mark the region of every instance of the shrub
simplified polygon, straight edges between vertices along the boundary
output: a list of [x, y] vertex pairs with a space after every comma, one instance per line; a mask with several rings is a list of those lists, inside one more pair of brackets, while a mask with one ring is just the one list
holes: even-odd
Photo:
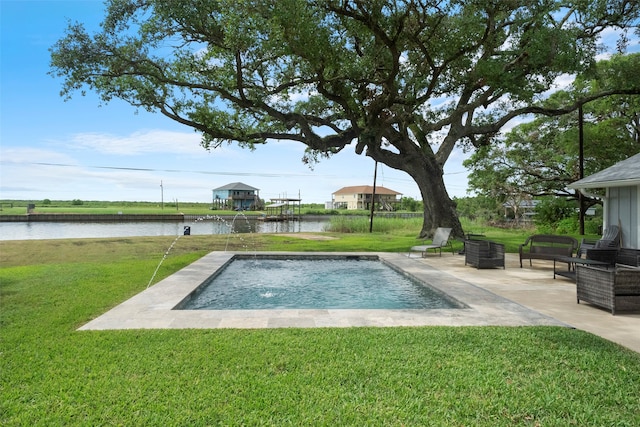
[[[344, 233], [369, 233], [370, 227], [370, 218], [363, 216], [342, 216], [332, 217], [329, 223], [325, 228], [325, 231]], [[418, 228], [422, 218], [412, 218], [408, 219], [402, 218], [389, 218], [374, 216], [373, 221], [373, 231], [384, 233], [399, 229], [410, 229], [414, 230]]]
[[493, 221], [501, 218], [499, 207], [500, 205], [496, 199], [484, 196], [475, 196], [477, 197], [454, 198], [456, 205], [456, 210], [461, 218], [466, 218], [472, 221], [480, 220], [481, 221]]
[[559, 234], [575, 234], [579, 232], [579, 222], [577, 216], [571, 216], [573, 217], [563, 219], [557, 222], [555, 229], [555, 232]]
[[422, 201], [418, 201], [410, 197], [402, 197], [400, 204], [400, 210], [412, 212], [417, 212], [422, 210], [423, 206]]
[[[577, 221], [577, 207], [575, 201], [568, 201], [563, 198], [548, 197], [541, 200], [535, 209], [536, 214], [534, 218], [538, 230], [545, 229], [552, 231], [557, 230], [563, 220]], [[568, 223], [561, 226], [565, 228], [570, 227]]]
[[584, 230], [585, 234], [601, 234], [602, 232], [602, 218], [592, 218], [594, 219], [586, 220], [585, 223], [585, 228]]

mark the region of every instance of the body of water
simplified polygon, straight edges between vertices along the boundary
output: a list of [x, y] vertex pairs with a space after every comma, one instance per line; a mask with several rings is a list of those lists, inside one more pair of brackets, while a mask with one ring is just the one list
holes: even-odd
[[285, 233], [308, 232], [321, 232], [329, 222], [329, 218], [321, 220], [307, 220], [276, 222], [265, 222], [239, 216], [233, 219], [211, 219], [181, 222], [171, 221], [125, 222], [0, 222], [0, 240], [26, 240], [49, 239], [84, 238], [95, 238], [176, 235], [184, 234], [185, 227], [189, 227], [190, 235], [203, 235], [237, 233]]

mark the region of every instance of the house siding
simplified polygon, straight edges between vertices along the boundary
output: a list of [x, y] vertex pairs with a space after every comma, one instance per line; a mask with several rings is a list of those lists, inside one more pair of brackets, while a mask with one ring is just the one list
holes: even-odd
[[[621, 231], [621, 238], [623, 247], [640, 248], [640, 238], [638, 231], [640, 228], [640, 221], [638, 213], [640, 212], [640, 202], [639, 198], [640, 190], [640, 186], [629, 186], [627, 187], [609, 187], [607, 193], [607, 210], [605, 213], [605, 225], [615, 225], [622, 224]], [[635, 224], [635, 226], [625, 227], [624, 224]]]
[[[371, 206], [373, 191], [373, 187], [367, 186], [354, 186], [350, 187], [345, 187], [332, 194], [332, 204], [334, 209], [361, 210], [368, 210]], [[377, 187], [375, 194], [375, 202], [386, 208], [391, 208], [399, 202], [398, 196], [402, 194], [384, 187]]]
[[629, 248], [640, 249], [640, 153], [639, 153], [597, 173], [570, 184], [569, 188], [582, 190], [587, 189], [602, 188], [606, 189], [606, 196], [604, 200], [604, 226], [613, 225], [620, 225], [622, 245]]
[[212, 190], [212, 203], [215, 208], [222, 209], [238, 209], [247, 210], [255, 208], [258, 198], [257, 189], [254, 188], [242, 183], [234, 183]]

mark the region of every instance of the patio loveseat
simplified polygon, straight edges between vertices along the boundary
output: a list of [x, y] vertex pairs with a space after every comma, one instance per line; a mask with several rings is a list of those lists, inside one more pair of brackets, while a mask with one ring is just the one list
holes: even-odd
[[574, 238], [570, 236], [552, 235], [539, 234], [528, 237], [524, 243], [519, 246], [520, 267], [522, 268], [522, 263], [523, 259], [529, 259], [531, 264], [531, 259], [552, 260], [558, 257], [572, 257], [578, 246], [578, 241]]

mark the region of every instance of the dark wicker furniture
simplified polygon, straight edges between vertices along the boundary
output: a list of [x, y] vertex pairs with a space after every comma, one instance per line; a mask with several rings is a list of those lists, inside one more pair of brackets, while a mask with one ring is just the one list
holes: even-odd
[[504, 245], [490, 241], [472, 240], [465, 240], [465, 265], [469, 264], [479, 269], [486, 268], [500, 267], [505, 268], [505, 250]]
[[[575, 282], [576, 278], [576, 265], [587, 265], [607, 269], [613, 266], [609, 263], [604, 261], [597, 260], [585, 259], [577, 257], [558, 257], [554, 259], [554, 279], [559, 276], [571, 279]], [[558, 263], [567, 263], [567, 269], [558, 268]]]
[[594, 248], [586, 250], [586, 258], [588, 259], [602, 261], [607, 263], [610, 265], [620, 264], [628, 266], [640, 266], [640, 249], [626, 248]]
[[631, 266], [636, 266], [636, 267], [640, 266], [640, 249], [624, 248], [619, 248], [616, 259], [616, 263]]
[[553, 260], [558, 257], [572, 257], [573, 253], [578, 247], [578, 241], [574, 238], [569, 236], [551, 235], [532, 235], [526, 239], [524, 243], [519, 246], [520, 267], [522, 268], [522, 259], [529, 259], [531, 264], [531, 259]]
[[576, 270], [577, 302], [584, 301], [611, 310], [612, 316], [621, 311], [633, 311], [640, 310], [640, 268], [636, 267], [617, 267], [611, 270], [607, 270], [591, 266], [577, 265]]
[[618, 261], [617, 260], [619, 252], [619, 248], [595, 248], [591, 249], [586, 249], [586, 259], [590, 260], [594, 260], [604, 262], [611, 266], [615, 265]]
[[580, 244], [578, 251], [578, 257], [580, 257], [587, 252], [587, 250], [595, 248], [618, 248], [620, 245], [620, 231], [618, 226], [614, 225], [608, 227], [603, 234], [602, 238], [596, 241], [588, 240], [583, 238]]

